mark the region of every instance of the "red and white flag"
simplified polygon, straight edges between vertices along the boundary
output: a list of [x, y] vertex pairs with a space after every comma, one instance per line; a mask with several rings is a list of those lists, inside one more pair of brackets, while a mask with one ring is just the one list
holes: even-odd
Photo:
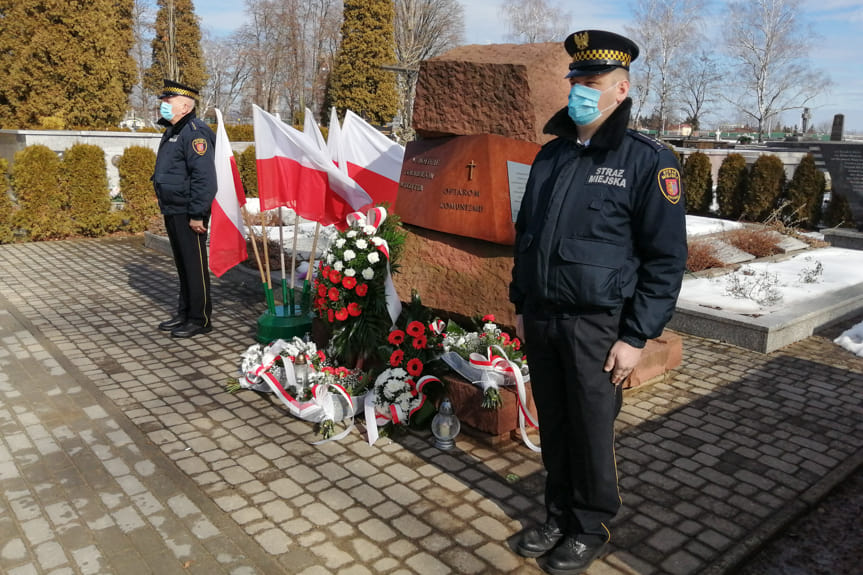
[[245, 195], [240, 176], [228, 137], [224, 127], [223, 118], [220, 110], [215, 109], [218, 124], [214, 151], [217, 183], [217, 192], [211, 208], [211, 215], [209, 244], [209, 268], [215, 275], [220, 277], [231, 268], [248, 258], [247, 247], [241, 208], [245, 203]]
[[282, 206], [293, 209], [300, 217], [326, 225], [335, 224], [344, 227], [346, 214], [370, 205], [372, 200], [359, 184], [336, 168], [329, 156], [307, 135], [286, 124], [254, 105], [254, 126], [259, 195], [262, 212]]
[[338, 159], [339, 164], [346, 162], [348, 175], [352, 178], [370, 194], [375, 204], [388, 202], [391, 208], [395, 206], [404, 155], [404, 147], [388, 138], [352, 111], [347, 110], [337, 145], [341, 155]]
[[305, 108], [304, 123], [303, 133], [307, 134], [317, 145], [320, 150], [327, 150], [327, 144], [315, 119], [312, 113], [308, 108]]
[[[339, 150], [340, 135], [341, 129], [336, 108], [332, 106], [331, 111], [330, 121], [328, 129], [328, 135], [326, 143], [326, 146], [332, 160], [338, 165], [341, 154]], [[340, 169], [347, 175], [347, 170], [343, 165], [339, 165]]]

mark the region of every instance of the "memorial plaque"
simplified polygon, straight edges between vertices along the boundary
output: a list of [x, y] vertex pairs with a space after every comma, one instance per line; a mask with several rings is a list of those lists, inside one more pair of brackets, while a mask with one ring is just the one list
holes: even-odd
[[428, 139], [411, 142], [406, 147], [395, 210], [405, 223], [436, 231], [507, 245], [514, 244], [514, 213], [520, 203], [526, 181], [526, 172], [540, 148], [538, 144], [487, 134]]
[[859, 229], [863, 224], [863, 144], [844, 144], [827, 144], [820, 146], [821, 150], [831, 176], [832, 190], [845, 198], [854, 217], [855, 223]]

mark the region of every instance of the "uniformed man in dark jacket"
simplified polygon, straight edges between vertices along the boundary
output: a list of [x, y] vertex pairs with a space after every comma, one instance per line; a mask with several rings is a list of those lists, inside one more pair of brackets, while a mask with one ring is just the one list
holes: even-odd
[[568, 76], [572, 85], [568, 106], [550, 119], [544, 131], [558, 137], [544, 146], [534, 160], [516, 224], [516, 241], [510, 297], [516, 308], [518, 335], [525, 341], [538, 414], [543, 461], [547, 472], [545, 499], [547, 518], [545, 524], [522, 531], [516, 549], [524, 557], [547, 555], [546, 569], [556, 575], [581, 573], [599, 555], [610, 537], [608, 526], [620, 506], [614, 450], [614, 420], [621, 408], [621, 385], [638, 363], [647, 339], [658, 337], [674, 311], [687, 255], [684, 206], [678, 161], [672, 151], [662, 144], [627, 128], [631, 110], [629, 67], [640, 51], [630, 39], [606, 31], [587, 30], [571, 34], [563, 44], [572, 58]]
[[165, 80], [161, 100], [159, 125], [167, 126], [158, 150], [153, 181], [160, 208], [163, 215], [179, 278], [179, 298], [174, 316], [158, 325], [160, 330], [171, 332], [172, 337], [188, 337], [211, 331], [211, 316], [212, 308], [207, 250], [207, 229], [211, 208], [217, 189], [214, 155], [215, 136], [212, 130], [194, 114], [198, 90], [170, 80]]

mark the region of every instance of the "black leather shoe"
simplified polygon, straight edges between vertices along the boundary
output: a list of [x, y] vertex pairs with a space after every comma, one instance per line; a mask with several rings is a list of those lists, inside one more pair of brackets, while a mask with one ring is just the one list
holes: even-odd
[[159, 330], [164, 331], [171, 331], [185, 324], [186, 322], [186, 318], [182, 316], [177, 315], [172, 317], [168, 320], [161, 322], [158, 326]]
[[517, 553], [524, 557], [538, 557], [553, 549], [563, 536], [563, 532], [557, 527], [550, 524], [546, 523], [539, 526], [528, 528], [523, 530], [516, 547]]
[[563, 540], [552, 552], [548, 557], [546, 565], [546, 570], [553, 575], [576, 575], [582, 573], [597, 557], [605, 546], [606, 542], [585, 543], [573, 536], [565, 536]]
[[187, 338], [199, 334], [209, 333], [212, 329], [211, 325], [202, 326], [193, 322], [188, 322], [172, 330], [171, 333], [172, 337], [179, 338]]

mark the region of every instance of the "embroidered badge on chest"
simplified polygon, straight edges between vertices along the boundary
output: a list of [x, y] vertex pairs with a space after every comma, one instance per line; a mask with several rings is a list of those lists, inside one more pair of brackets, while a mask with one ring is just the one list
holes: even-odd
[[586, 184], [599, 184], [622, 188], [627, 188], [627, 171], [624, 167], [619, 169], [604, 167], [598, 167], [587, 176]]
[[192, 145], [196, 153], [203, 156], [207, 150], [207, 144], [206, 140], [202, 138], [197, 139], [193, 140]]
[[670, 203], [675, 204], [679, 202], [681, 196], [680, 175], [678, 170], [674, 168], [664, 168], [658, 174], [658, 181], [660, 189], [665, 197]]

